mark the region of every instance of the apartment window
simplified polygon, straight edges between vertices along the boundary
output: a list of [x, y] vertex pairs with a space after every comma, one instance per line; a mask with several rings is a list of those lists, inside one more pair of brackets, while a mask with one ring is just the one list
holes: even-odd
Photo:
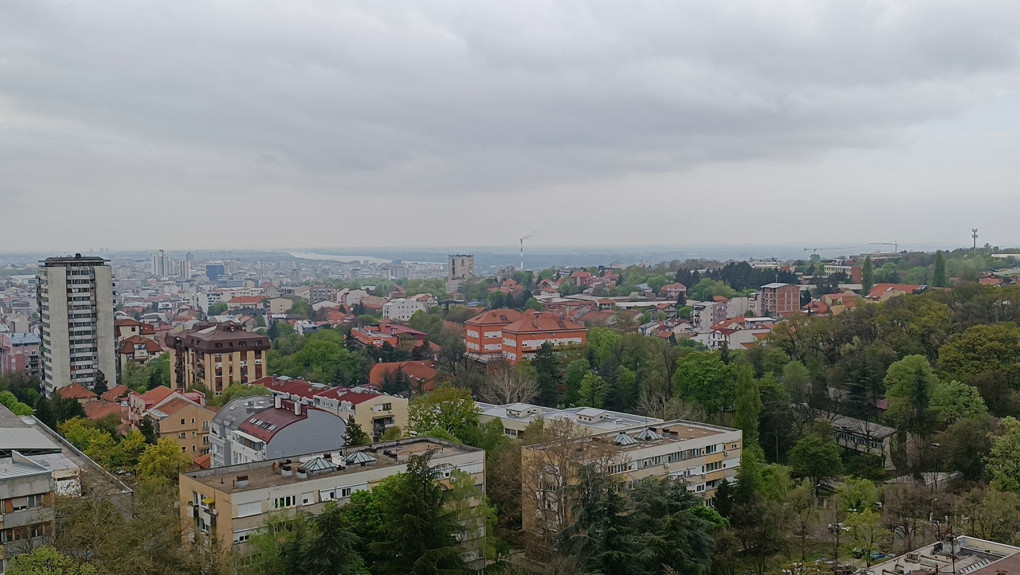
[[44, 494], [35, 494], [27, 496], [27, 508], [33, 508], [40, 507], [44, 505]]
[[187, 419], [183, 418], [180, 421], [181, 426], [186, 424], [186, 420]]
[[284, 497], [276, 498], [274, 502], [274, 508], [279, 509], [283, 508], [292, 507], [296, 505], [296, 496], [286, 496]]
[[722, 468], [722, 462], [720, 461], [718, 462], [709, 463], [704, 466], [705, 473], [716, 471]]
[[382, 410], [386, 411], [391, 410], [392, 410], [392, 407], [391, 403], [386, 403], [382, 405]]
[[718, 447], [717, 445], [713, 444], [714, 445], [709, 445], [705, 447], [705, 453], [707, 454], [711, 454], [716, 452]]
[[185, 432], [181, 432], [178, 434], [178, 438], [181, 439], [186, 439], [186, 434]]

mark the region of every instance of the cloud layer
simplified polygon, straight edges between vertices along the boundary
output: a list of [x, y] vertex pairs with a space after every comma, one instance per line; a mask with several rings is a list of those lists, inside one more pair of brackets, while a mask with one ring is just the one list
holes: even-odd
[[[819, 197], [851, 194], [840, 212], [858, 220], [856, 226], [832, 224], [821, 231], [850, 239], [884, 232], [861, 223], [883, 219], [864, 207], [879, 198], [924, 212], [922, 219], [952, 222], [962, 210], [924, 201], [934, 196], [957, 197], [936, 185], [951, 176], [949, 164], [981, 151], [973, 160], [1018, 152], [1015, 126], [989, 135], [988, 124], [1017, 112], [1020, 8], [1013, 3], [910, 2], [838, 3], [773, 2], [392, 2], [359, 4], [301, 0], [283, 3], [220, 2], [144, 4], [113, 0], [99, 4], [17, 0], [0, 4], [0, 175], [0, 200], [12, 231], [32, 233], [46, 215], [58, 224], [30, 243], [9, 245], [10, 250], [80, 245], [199, 247], [206, 246], [476, 244], [507, 243], [522, 230], [541, 228], [547, 243], [664, 243], [696, 240], [713, 228], [685, 214], [710, 197], [730, 219], [726, 241], [753, 242], [760, 219], [793, 215], [777, 239], [806, 241], [819, 230], [794, 223], [816, 217]], [[981, 191], [959, 190], [971, 198], [1009, 196], [1013, 167], [996, 163], [964, 179], [994, 176]], [[80, 238], [66, 229], [84, 217], [100, 223]], [[120, 224], [131, 217], [157, 224], [133, 235]], [[913, 190], [929, 171], [940, 174], [932, 188]], [[755, 204], [766, 194], [785, 209]], [[991, 116], [981, 125], [968, 115], [984, 110]], [[266, 227], [287, 232], [266, 237]], [[923, 234], [907, 225], [900, 234]], [[903, 173], [904, 161], [918, 169]]]

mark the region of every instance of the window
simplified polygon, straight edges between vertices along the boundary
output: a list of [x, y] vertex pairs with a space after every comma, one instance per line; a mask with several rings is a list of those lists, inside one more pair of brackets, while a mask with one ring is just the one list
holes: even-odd
[[716, 471], [722, 468], [723, 464], [721, 461], [709, 463], [704, 466], [705, 473]]
[[392, 410], [392, 407], [391, 403], [386, 403], [382, 405], [382, 410], [386, 411], [391, 410]]
[[711, 454], [716, 452], [718, 447], [717, 445], [713, 444], [714, 445], [710, 445], [706, 446], [705, 451], [706, 454]]
[[186, 424], [186, 421], [183, 417], [180, 421], [181, 426]]
[[44, 505], [44, 494], [35, 494], [27, 496], [28, 504], [28, 508], [33, 508], [40, 507]]
[[279, 509], [283, 508], [292, 507], [296, 505], [296, 496], [286, 496], [284, 497], [276, 498], [274, 502], [274, 508]]

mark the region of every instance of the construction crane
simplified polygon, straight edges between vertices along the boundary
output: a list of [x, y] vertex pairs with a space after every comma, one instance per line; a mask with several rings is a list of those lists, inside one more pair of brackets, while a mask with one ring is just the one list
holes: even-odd
[[520, 267], [519, 271], [524, 271], [524, 241], [533, 237], [534, 235], [533, 233], [527, 235], [520, 238]]
[[894, 248], [893, 253], [898, 253], [898, 242], [870, 242], [871, 245], [889, 246], [893, 246]]
[[849, 250], [855, 249], [858, 246], [846, 246], [844, 247], [825, 247], [805, 248], [802, 250], [812, 252], [812, 254], [816, 253], [819, 251]]

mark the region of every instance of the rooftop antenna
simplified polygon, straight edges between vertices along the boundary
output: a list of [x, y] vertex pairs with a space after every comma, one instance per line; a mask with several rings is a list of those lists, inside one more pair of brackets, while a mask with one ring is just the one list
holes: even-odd
[[524, 241], [533, 237], [533, 233], [527, 235], [520, 238], [520, 266], [519, 271], [524, 271]]
[[977, 240], [978, 236], [978, 229], [973, 227], [972, 232], [973, 244], [972, 253], [976, 253]]

